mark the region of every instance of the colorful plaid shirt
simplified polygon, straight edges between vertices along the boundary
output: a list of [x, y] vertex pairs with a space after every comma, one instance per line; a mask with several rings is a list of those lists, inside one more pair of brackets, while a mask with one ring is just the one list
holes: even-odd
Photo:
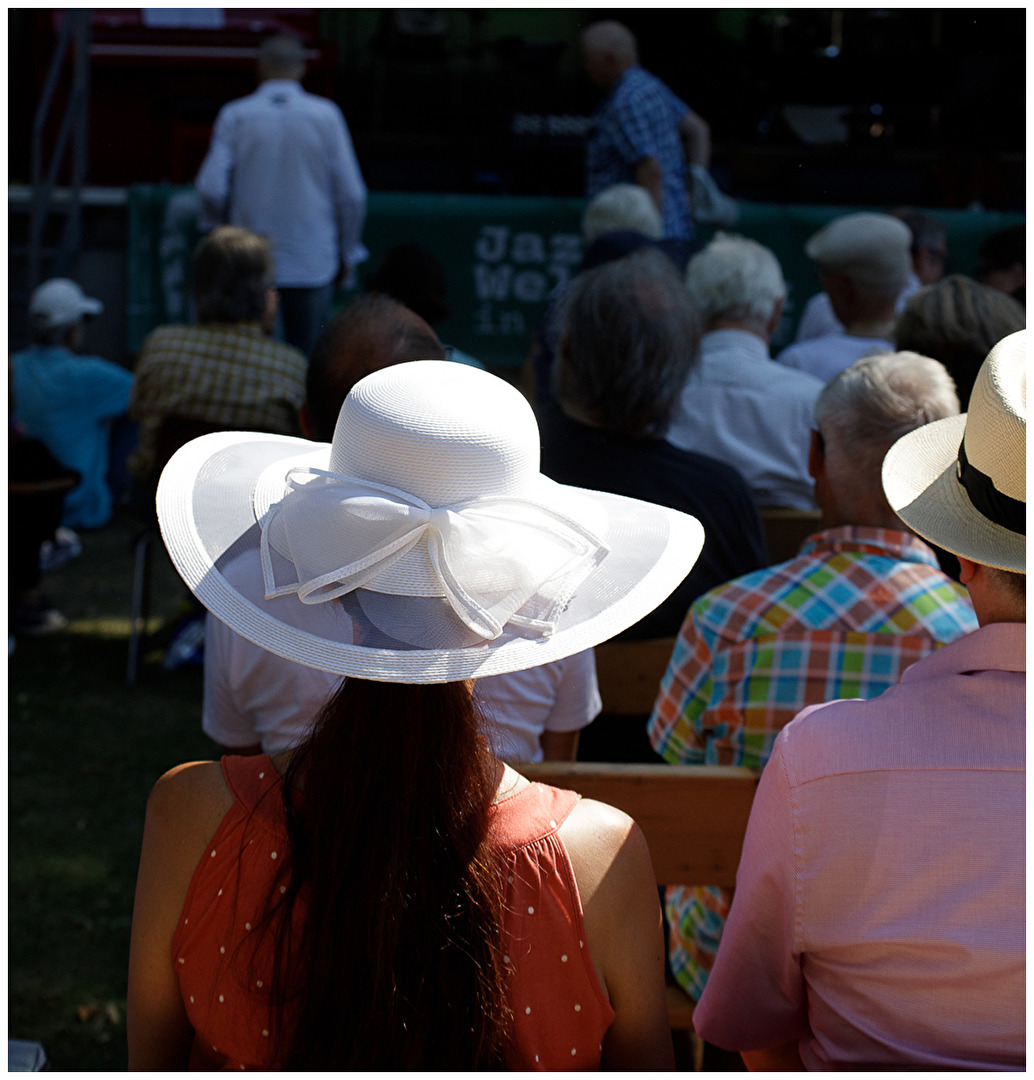
[[306, 358], [302, 352], [265, 334], [258, 324], [169, 325], [157, 328], [145, 339], [137, 362], [129, 413], [139, 424], [139, 443], [129, 462], [132, 473], [144, 480], [155, 466], [155, 446], [162, 421], [171, 414], [225, 426], [227, 430], [254, 430], [300, 436], [298, 410], [305, 398]]
[[[940, 571], [934, 553], [923, 541], [908, 533], [882, 529], [844, 526], [811, 535], [791, 561], [748, 574], [704, 594], [693, 604], [680, 631], [647, 729], [653, 746], [669, 763], [730, 764], [761, 768], [769, 758], [776, 735], [804, 707], [841, 698], [873, 698], [897, 682], [906, 668], [942, 645], [976, 629], [977, 622], [965, 590]], [[697, 1000], [706, 982], [732, 896], [728, 891], [707, 887], [670, 886], [665, 904], [671, 929], [669, 960], [678, 982]]]
[[625, 72], [597, 111], [586, 151], [586, 194], [591, 198], [612, 184], [632, 182], [635, 166], [646, 157], [656, 158], [662, 174], [664, 235], [668, 238], [692, 238], [686, 189], [687, 169], [679, 126], [683, 117], [692, 110], [663, 83], [638, 65]]

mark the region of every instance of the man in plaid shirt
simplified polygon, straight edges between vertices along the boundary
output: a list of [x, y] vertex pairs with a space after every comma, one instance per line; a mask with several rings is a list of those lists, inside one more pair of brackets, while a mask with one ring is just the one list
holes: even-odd
[[[940, 646], [976, 629], [977, 623], [965, 590], [940, 571], [934, 551], [905, 527], [888, 505], [880, 480], [883, 457], [894, 441], [913, 428], [960, 411], [951, 379], [940, 363], [913, 353], [889, 353], [860, 360], [829, 383], [817, 399], [809, 460], [823, 528], [805, 541], [795, 559], [742, 576], [701, 596], [692, 606], [681, 629], [647, 729], [653, 746], [670, 763], [764, 766], [778, 731], [806, 706], [841, 698], [871, 698], [897, 683], [905, 669]], [[706, 983], [731, 901], [731, 892], [707, 886], [669, 886], [666, 895], [670, 966], [680, 984], [696, 1001]]]
[[194, 255], [192, 287], [198, 325], [171, 325], [158, 327], [145, 339], [136, 366], [129, 413], [139, 424], [139, 443], [128, 464], [133, 475], [145, 485], [157, 481], [156, 471], [161, 468], [161, 428], [167, 417], [199, 422], [219, 430], [253, 430], [300, 436], [298, 410], [304, 400], [308, 359], [300, 350], [271, 338], [277, 305], [277, 293], [273, 286], [273, 257], [267, 240], [235, 226], [220, 226], [201, 241]]
[[639, 66], [636, 39], [626, 27], [612, 19], [591, 24], [582, 35], [583, 64], [591, 81], [607, 94], [594, 119], [586, 156], [586, 194], [590, 198], [616, 183], [634, 182], [648, 191], [662, 214], [666, 238], [689, 240], [692, 234], [686, 190], [687, 165], [709, 166], [711, 133], [708, 124], [657, 78]]

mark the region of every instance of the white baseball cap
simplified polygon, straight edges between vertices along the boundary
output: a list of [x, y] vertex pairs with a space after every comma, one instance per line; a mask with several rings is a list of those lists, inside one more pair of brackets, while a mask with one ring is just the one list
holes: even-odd
[[53, 278], [38, 286], [32, 293], [29, 304], [29, 313], [32, 320], [43, 329], [50, 329], [73, 324], [84, 315], [97, 315], [103, 310], [103, 304], [99, 300], [86, 296], [78, 284], [68, 278]]

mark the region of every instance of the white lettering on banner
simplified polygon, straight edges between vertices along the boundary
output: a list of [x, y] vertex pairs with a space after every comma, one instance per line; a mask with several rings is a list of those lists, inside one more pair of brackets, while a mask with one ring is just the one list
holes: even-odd
[[475, 254], [477, 258], [485, 262], [498, 262], [505, 256], [510, 230], [508, 226], [483, 226], [479, 237], [475, 245]]
[[482, 264], [474, 264], [475, 292], [478, 300], [492, 300], [505, 301], [509, 295], [511, 279], [513, 275], [513, 266], [504, 265], [493, 268]]
[[539, 271], [527, 270], [515, 275], [513, 281], [513, 294], [515, 299], [527, 303], [542, 303], [546, 298], [549, 282], [545, 274]]
[[[477, 336], [526, 335], [539, 312], [498, 307], [503, 304], [540, 305], [546, 302], [552, 289], [564, 286], [581, 257], [581, 237], [576, 233], [555, 233], [526, 230], [515, 232], [505, 225], [483, 225], [475, 242], [473, 271], [475, 296], [479, 304], [474, 311], [472, 331]], [[536, 268], [518, 269], [536, 263]]]
[[519, 263], [546, 263], [546, 249], [543, 237], [539, 233], [527, 232], [521, 232], [514, 235], [511, 256], [513, 261]]

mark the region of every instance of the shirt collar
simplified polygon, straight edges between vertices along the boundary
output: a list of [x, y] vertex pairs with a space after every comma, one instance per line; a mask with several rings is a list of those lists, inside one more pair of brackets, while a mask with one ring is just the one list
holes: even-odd
[[845, 525], [819, 531], [807, 539], [800, 549], [799, 556], [810, 555], [821, 553], [828, 554], [848, 552], [883, 556], [908, 561], [923, 563], [935, 568], [939, 566], [935, 553], [922, 539], [906, 531], [864, 526]]
[[702, 337], [701, 342], [702, 353], [705, 345], [708, 351], [717, 351], [727, 349], [734, 349], [748, 359], [766, 362], [772, 362], [767, 346], [763, 340], [755, 334], [734, 328], [722, 328], [706, 332]]
[[953, 641], [943, 645], [921, 661], [910, 667], [903, 673], [901, 682], [947, 675], [993, 670], [1026, 673], [1026, 623], [992, 623], [981, 627]]
[[256, 92], [261, 95], [266, 96], [275, 93], [301, 94], [302, 88], [298, 81], [291, 79], [271, 79], [263, 82], [258, 87]]

